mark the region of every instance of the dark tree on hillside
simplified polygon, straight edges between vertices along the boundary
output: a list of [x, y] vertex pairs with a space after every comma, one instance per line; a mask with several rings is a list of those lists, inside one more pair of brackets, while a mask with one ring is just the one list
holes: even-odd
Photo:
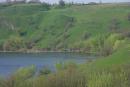
[[27, 0], [21, 0], [21, 2], [26, 3]]
[[66, 6], [65, 5], [65, 2], [62, 0], [59, 1], [59, 6], [62, 7]]
[[26, 3], [26, 0], [16, 0], [12, 1], [13, 5], [14, 4]]
[[128, 15], [128, 21], [130, 21], [130, 12]]
[[97, 3], [95, 2], [89, 2], [88, 5], [97, 5]]
[[51, 8], [51, 5], [45, 2], [42, 3], [43, 9], [44, 7], [47, 11], [48, 10]]
[[6, 3], [11, 3], [13, 1], [9, 0], [6, 0]]
[[30, 0], [29, 3], [41, 3], [41, 1], [39, 0]]

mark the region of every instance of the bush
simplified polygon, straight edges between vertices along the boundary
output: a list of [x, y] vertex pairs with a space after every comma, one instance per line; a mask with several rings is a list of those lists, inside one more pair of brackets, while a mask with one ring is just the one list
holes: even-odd
[[124, 42], [124, 37], [120, 34], [118, 34], [114, 33], [116, 34], [111, 34], [104, 40], [104, 44], [102, 46], [101, 50], [101, 54], [105, 56], [111, 55], [114, 51], [118, 49], [118, 47], [120, 47]]
[[117, 32], [118, 29], [120, 29], [120, 21], [118, 19], [114, 18], [113, 18], [110, 23], [110, 30], [113, 32]]
[[51, 70], [49, 68], [45, 67], [39, 71], [39, 75], [47, 75], [51, 73]]
[[86, 32], [85, 32], [82, 37], [84, 41], [85, 40], [87, 39], [92, 35], [90, 33]]
[[8, 40], [4, 42], [3, 47], [4, 51], [17, 51], [22, 49], [26, 47], [24, 42], [22, 38], [18, 36], [18, 37], [11, 36]]
[[24, 68], [20, 68], [15, 72], [13, 76], [14, 76], [15, 79], [25, 80], [33, 77], [34, 75], [35, 77], [36, 67], [34, 65]]
[[0, 51], [3, 51], [3, 42], [5, 41], [0, 41]]

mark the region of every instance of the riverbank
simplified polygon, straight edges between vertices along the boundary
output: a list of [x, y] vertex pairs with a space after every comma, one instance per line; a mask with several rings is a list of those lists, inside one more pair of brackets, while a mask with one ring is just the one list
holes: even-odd
[[18, 50], [16, 51], [0, 51], [0, 53], [82, 53], [90, 55], [99, 55], [95, 52], [92, 53], [91, 51], [91, 53], [89, 52], [87, 52], [79, 50], [74, 50], [76, 51], [72, 50], [74, 51], [62, 50]]
[[0, 53], [0, 75], [5, 75], [3, 76], [9, 75], [14, 73], [21, 68], [24, 68], [29, 67], [33, 65], [37, 69], [36, 71], [40, 70], [44, 68], [46, 69], [46, 68], [52, 71], [56, 71], [56, 65], [59, 64], [63, 64], [67, 63], [72, 62], [76, 64], [86, 63], [86, 61], [91, 61], [97, 58], [95, 57], [97, 56], [90, 56], [85, 54], [77, 53], [36, 53], [38, 54], [34, 53]]
[[[106, 57], [90, 62], [84, 63], [80, 65], [77, 65], [73, 63], [69, 63], [68, 65], [64, 65], [60, 64], [58, 65], [58, 69], [56, 73], [51, 72], [47, 69], [44, 68], [43, 70], [39, 71], [38, 75], [36, 76], [35, 77], [36, 70], [34, 66], [20, 69], [13, 74], [13, 75], [8, 78], [10, 79], [0, 79], [0, 83], [6, 86], [1, 86], [1, 84], [0, 85], [0, 87], [14, 87], [14, 85], [18, 87], [34, 87], [32, 86], [39, 87], [80, 87], [86, 87], [84, 86], [91, 87], [118, 87], [120, 86], [124, 87], [128, 87], [130, 86], [129, 81], [130, 83], [130, 77], [129, 79], [130, 73], [130, 50], [130, 45], [129, 45], [125, 47], [112, 54], [111, 56]], [[17, 59], [21, 59], [15, 63], [18, 63], [19, 65], [19, 62], [28, 62], [26, 61], [22, 61], [25, 59], [19, 58], [15, 58]], [[36, 63], [37, 57], [36, 60], [32, 59], [34, 57], [31, 56], [30, 60], [29, 58], [29, 62], [31, 61], [35, 61]], [[7, 58], [13, 61], [14, 62], [11, 58]], [[13, 58], [17, 56], [12, 56]], [[3, 68], [6, 70], [7, 70], [7, 68]], [[47, 64], [51, 64], [50, 62]], [[19, 56], [20, 57], [24, 55]], [[41, 59], [40, 62], [42, 62]], [[10, 57], [10, 55], [8, 56]], [[43, 57], [42, 59], [44, 59]], [[15, 84], [14, 82], [15, 80]]]

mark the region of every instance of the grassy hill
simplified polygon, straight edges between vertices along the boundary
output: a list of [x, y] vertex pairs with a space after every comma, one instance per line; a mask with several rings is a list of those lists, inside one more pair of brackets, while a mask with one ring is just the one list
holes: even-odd
[[[86, 44], [92, 43], [98, 39], [100, 39], [100, 37], [104, 37], [105, 40], [108, 36], [109, 38], [110, 33], [125, 32], [130, 31], [129, 29], [130, 25], [130, 21], [128, 19], [128, 15], [130, 12], [129, 7], [130, 9], [130, 6], [126, 4], [116, 4], [96, 5], [85, 5], [81, 6], [73, 5], [69, 7], [67, 7], [63, 9], [56, 9], [52, 7], [50, 10], [45, 9], [44, 6], [37, 4], [19, 4], [17, 5], [13, 5], [0, 8], [0, 39], [1, 49], [3, 46], [3, 44], [9, 44], [5, 46], [6, 51], [7, 50], [18, 50], [22, 48], [28, 49], [50, 50], [63, 50], [67, 49], [76, 50], [88, 50], [90, 47], [92, 52], [98, 51], [94, 49], [92, 49], [92, 46]], [[16, 43], [22, 44], [21, 48], [20, 46], [11, 48], [13, 43], [14, 44], [18, 44]], [[22, 40], [20, 41], [14, 41], [15, 37], [16, 37]]]
[[0, 79], [0, 87], [130, 87], [130, 68], [129, 70], [130, 64], [130, 6], [126, 4], [113, 4], [91, 5], [73, 5], [69, 7], [63, 8], [57, 8], [51, 7], [50, 11], [42, 5], [36, 4], [18, 4], [16, 5], [6, 6], [4, 7], [0, 6], [0, 51], [9, 51], [40, 50], [44, 51], [45, 50], [49, 51], [51, 50], [58, 51], [62, 51], [66, 50], [75, 51], [89, 52], [96, 53], [100, 55], [107, 56], [96, 60], [88, 62], [84, 64], [78, 65], [71, 63], [66, 64], [62, 65], [58, 64], [56, 68], [60, 67], [56, 73], [51, 73], [51, 71], [47, 69], [44, 69], [39, 72], [37, 77], [35, 76], [36, 70], [34, 66], [26, 68], [21, 68], [17, 71], [10, 77], [6, 79]]

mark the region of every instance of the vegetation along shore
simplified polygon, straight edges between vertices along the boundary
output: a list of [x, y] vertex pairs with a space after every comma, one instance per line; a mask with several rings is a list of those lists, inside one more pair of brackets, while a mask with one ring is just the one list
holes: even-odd
[[32, 66], [24, 68], [20, 68], [7, 78], [0, 78], [0, 87], [130, 87], [130, 3], [96, 3], [92, 2], [87, 4], [69, 3], [65, 3], [64, 1], [60, 0], [59, 4], [51, 4], [38, 2], [28, 2], [30, 3], [22, 2], [16, 2], [18, 3], [11, 2], [0, 4], [0, 52], [21, 52], [29, 53], [46, 52], [75, 52], [90, 53], [102, 56], [94, 61], [88, 61], [84, 64], [68, 63], [63, 64], [59, 63], [55, 65], [57, 69], [55, 73], [47, 68], [42, 69], [37, 73], [36, 67], [32, 65]]

